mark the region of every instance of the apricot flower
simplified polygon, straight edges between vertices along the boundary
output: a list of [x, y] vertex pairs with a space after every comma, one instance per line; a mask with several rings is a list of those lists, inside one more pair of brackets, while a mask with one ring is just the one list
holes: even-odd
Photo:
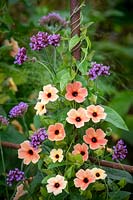
[[43, 91], [41, 91], [40, 90], [38, 99], [45, 104], [47, 104], [50, 100], [52, 102], [56, 101], [58, 97], [57, 92], [58, 94], [58, 90], [50, 84], [47, 85], [43, 87]]
[[103, 179], [105, 179], [107, 175], [104, 170], [103, 170], [99, 168], [94, 168], [92, 169], [91, 170], [91, 171], [95, 177], [96, 180]]
[[64, 188], [65, 190], [66, 184], [67, 186], [67, 181], [65, 181], [64, 177], [60, 175], [58, 175], [54, 177], [48, 179], [47, 182], [48, 184], [46, 186], [48, 193], [53, 193], [55, 196], [63, 192], [62, 191]]
[[70, 101], [74, 100], [78, 103], [80, 103], [84, 101], [86, 96], [88, 95], [88, 93], [87, 89], [82, 87], [82, 83], [78, 81], [77, 81], [73, 83], [69, 83], [66, 87], [66, 90], [67, 92], [65, 96], [66, 99]]
[[88, 144], [90, 145], [90, 149], [94, 150], [100, 148], [101, 146], [105, 146], [108, 140], [106, 139], [105, 138], [106, 134], [101, 130], [103, 129], [97, 129], [96, 131], [92, 128], [88, 128], [86, 131], [86, 135], [83, 136], [83, 140]]
[[66, 134], [65, 133], [64, 127], [63, 124], [59, 123], [55, 123], [57, 124], [51, 125], [49, 126], [47, 131], [48, 133], [48, 139], [52, 141], [59, 141], [63, 140]]
[[88, 159], [88, 147], [84, 142], [81, 146], [81, 144], [76, 144], [74, 147], [74, 152], [73, 150], [72, 154], [77, 155], [77, 154], [81, 154], [84, 161], [87, 161]]
[[41, 151], [40, 147], [39, 149], [34, 149], [31, 145], [29, 141], [27, 140], [20, 144], [20, 148], [18, 150], [18, 158], [23, 159], [24, 164], [28, 165], [30, 162], [37, 163], [40, 158], [39, 154], [37, 153], [41, 152]]
[[84, 123], [89, 121], [89, 119], [87, 115], [86, 110], [83, 108], [79, 108], [78, 110], [74, 109], [72, 109], [67, 113], [68, 117], [66, 118], [67, 122], [71, 123], [69, 124], [73, 124], [77, 127], [75, 128], [79, 128], [85, 125], [84, 124]]
[[37, 103], [34, 108], [36, 111], [37, 109], [36, 114], [36, 115], [40, 115], [40, 116], [46, 113], [46, 108], [44, 103], [42, 102], [37, 102]]
[[92, 170], [87, 169], [85, 170], [81, 169], [76, 173], [76, 177], [78, 177], [74, 179], [74, 183], [75, 187], [81, 188], [81, 190], [85, 190], [88, 186], [89, 184], [95, 182], [95, 178], [91, 171]]
[[91, 118], [94, 123], [96, 123], [100, 122], [101, 119], [105, 119], [107, 115], [104, 111], [104, 108], [98, 105], [94, 106], [96, 105], [91, 105], [87, 107], [87, 114], [89, 118]]

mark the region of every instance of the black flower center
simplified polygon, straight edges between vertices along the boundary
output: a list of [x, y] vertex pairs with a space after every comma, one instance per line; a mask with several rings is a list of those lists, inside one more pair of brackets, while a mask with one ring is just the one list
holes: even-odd
[[86, 183], [90, 182], [89, 181], [88, 178], [84, 178], [83, 182]]
[[44, 109], [44, 105], [43, 104], [42, 109]]
[[80, 117], [76, 117], [76, 121], [79, 122], [81, 121], [81, 118]]
[[27, 152], [31, 155], [33, 155], [33, 151], [31, 150], [30, 150]]
[[97, 177], [101, 176], [100, 175], [97, 171], [96, 176]]
[[54, 187], [55, 185], [55, 188], [57, 188], [61, 185], [59, 183], [55, 183]]
[[78, 96], [78, 92], [77, 91], [73, 91], [75, 92], [72, 92], [72, 94], [74, 97]]
[[93, 114], [93, 117], [97, 117], [97, 112], [93, 112], [92, 116]]
[[59, 156], [57, 153], [55, 156], [58, 160]]
[[92, 140], [92, 142], [96, 143], [97, 142], [97, 138], [95, 137], [94, 137], [90, 140]]
[[48, 93], [47, 96], [49, 99], [51, 97], [51, 93]]
[[86, 154], [84, 153], [86, 152], [82, 151], [79, 153], [84, 156]]
[[58, 135], [59, 134], [59, 130], [55, 130], [55, 135]]

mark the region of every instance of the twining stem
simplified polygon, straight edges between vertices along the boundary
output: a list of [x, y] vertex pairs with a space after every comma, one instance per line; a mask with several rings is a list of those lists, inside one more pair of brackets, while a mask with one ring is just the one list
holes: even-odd
[[54, 75], [53, 74], [47, 66], [43, 63], [37, 60], [36, 62], [43, 66], [49, 73], [51, 76], [52, 80], [54, 80]]
[[3, 168], [4, 173], [5, 177], [5, 183], [6, 187], [5, 185], [6, 189], [6, 194], [7, 200], [9, 200], [9, 196], [7, 187], [6, 178], [6, 171], [4, 158], [3, 151], [1, 143], [1, 137], [0, 140], [0, 146], [1, 156]]

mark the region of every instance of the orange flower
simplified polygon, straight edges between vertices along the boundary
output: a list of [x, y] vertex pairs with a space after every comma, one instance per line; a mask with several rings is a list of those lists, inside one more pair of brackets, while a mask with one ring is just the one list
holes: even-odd
[[48, 128], [48, 132], [47, 130], [48, 134], [48, 139], [52, 141], [59, 141], [63, 140], [66, 134], [65, 133], [64, 127], [63, 124], [59, 123], [54, 124], [56, 125], [50, 125]]
[[75, 155], [77, 154], [81, 154], [84, 161], [87, 161], [88, 159], [88, 147], [84, 142], [81, 146], [81, 144], [76, 144], [74, 147], [74, 151], [71, 153]]
[[42, 102], [37, 102], [37, 103], [34, 108], [36, 111], [37, 109], [36, 114], [36, 115], [40, 115], [40, 116], [46, 113], [46, 108], [44, 103]]
[[92, 170], [86, 169], [87, 170], [80, 169], [76, 174], [77, 179], [76, 177], [74, 180], [75, 187], [81, 188], [81, 190], [85, 190], [88, 186], [89, 184], [95, 182], [95, 178], [91, 171]]
[[78, 110], [72, 109], [67, 113], [68, 117], [66, 118], [67, 122], [71, 123], [69, 124], [73, 124], [77, 127], [75, 128], [79, 128], [83, 126], [84, 126], [84, 122], [88, 122], [89, 120], [89, 118], [88, 118], [86, 110], [83, 108], [79, 108]]
[[78, 81], [77, 81], [73, 83], [69, 83], [66, 87], [66, 90], [67, 92], [65, 96], [66, 99], [70, 101], [74, 100], [78, 103], [80, 103], [84, 101], [86, 96], [88, 95], [88, 93], [87, 89], [82, 87], [82, 83]]
[[47, 181], [48, 184], [46, 185], [48, 193], [53, 193], [55, 196], [63, 192], [62, 191], [64, 188], [65, 190], [66, 184], [67, 186], [67, 181], [65, 181], [63, 176], [59, 175], [58, 175], [55, 177], [49, 178]]
[[103, 170], [99, 168], [94, 168], [92, 169], [91, 170], [91, 171], [95, 177], [96, 180], [103, 179], [105, 179], [107, 175], [104, 170]]
[[101, 119], [105, 119], [107, 115], [104, 111], [104, 107], [103, 109], [102, 107], [98, 105], [94, 106], [96, 105], [91, 105], [87, 107], [87, 114], [89, 118], [91, 118], [94, 123], [96, 123], [100, 121]]
[[90, 148], [94, 150], [99, 148], [103, 145], [107, 145], [106, 144], [108, 140], [106, 139], [104, 139], [106, 135], [102, 130], [103, 129], [97, 129], [96, 131], [92, 128], [88, 128], [86, 131], [86, 135], [83, 136], [83, 140], [88, 144], [90, 145]]
[[40, 91], [39, 94], [38, 100], [39, 99], [45, 104], [47, 104], [50, 100], [52, 102], [56, 101], [59, 96], [56, 94], [58, 91], [57, 89], [50, 84], [48, 84], [48, 85], [43, 87], [43, 91]]
[[29, 141], [27, 141], [29, 140], [25, 141], [19, 145], [21, 146], [19, 150], [18, 148], [18, 158], [23, 159], [24, 159], [24, 164], [28, 165], [30, 162], [37, 163], [40, 158], [39, 154], [37, 153], [41, 152], [41, 149], [35, 149], [31, 146]]

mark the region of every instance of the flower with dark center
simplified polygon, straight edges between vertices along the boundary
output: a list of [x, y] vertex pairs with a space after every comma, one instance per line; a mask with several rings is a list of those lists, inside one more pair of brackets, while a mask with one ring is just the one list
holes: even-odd
[[50, 152], [50, 156], [49, 157], [51, 158], [54, 163], [58, 161], [59, 162], [61, 162], [62, 161], [64, 156], [63, 155], [63, 150], [61, 149], [52, 149]]
[[128, 153], [127, 148], [127, 146], [125, 145], [123, 140], [122, 139], [118, 141], [116, 145], [117, 146], [113, 146], [113, 150], [114, 150], [112, 157], [112, 159], [117, 161], [125, 159]]
[[48, 139], [52, 141], [59, 141], [63, 140], [66, 135], [64, 127], [65, 126], [61, 123], [57, 123], [53, 125], [51, 125], [49, 126], [47, 131], [48, 133]]
[[74, 179], [74, 183], [75, 187], [80, 188], [82, 190], [86, 190], [90, 183], [96, 182], [95, 181], [95, 177], [92, 173], [91, 170], [87, 169], [86, 170], [80, 169], [76, 174], [76, 178]]
[[92, 174], [94, 175], [96, 180], [103, 179], [105, 179], [107, 176], [106, 172], [102, 169], [98, 168], [94, 167], [96, 168], [91, 169]]
[[83, 161], [87, 161], [88, 159], [88, 146], [84, 143], [82, 144], [78, 144], [74, 145], [74, 150], [72, 152], [73, 155], [81, 154], [82, 156]]

